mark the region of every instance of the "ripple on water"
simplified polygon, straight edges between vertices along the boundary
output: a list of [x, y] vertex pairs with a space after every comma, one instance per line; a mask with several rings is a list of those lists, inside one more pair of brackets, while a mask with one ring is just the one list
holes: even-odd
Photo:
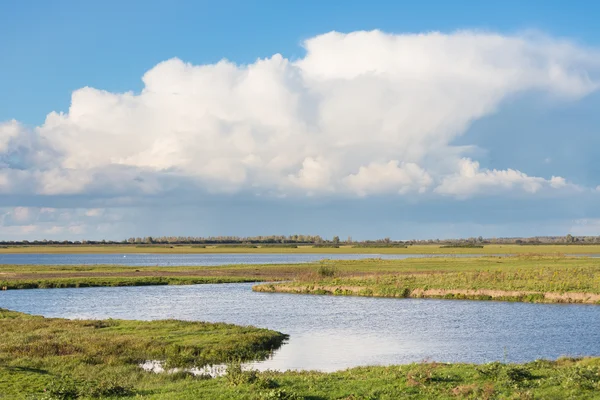
[[397, 299], [276, 294], [251, 292], [251, 283], [183, 286], [119, 287], [68, 289], [43, 289], [0, 292], [0, 307], [52, 317], [83, 318], [161, 319], [170, 318], [251, 325], [273, 329], [290, 335], [289, 342], [276, 351], [270, 360], [250, 364], [257, 369], [310, 369], [330, 371], [361, 365], [387, 365], [432, 360], [443, 362], [483, 362], [496, 361], [522, 362], [543, 358], [554, 359], [561, 356], [600, 355], [600, 307], [591, 305], [538, 304], [424, 299]]

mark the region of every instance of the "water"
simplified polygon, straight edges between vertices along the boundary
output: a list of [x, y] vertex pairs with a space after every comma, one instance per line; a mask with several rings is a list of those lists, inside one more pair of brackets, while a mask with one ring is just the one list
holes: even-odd
[[289, 334], [291, 339], [268, 360], [253, 365], [259, 369], [303, 369], [331, 371], [362, 365], [390, 365], [428, 360], [446, 362], [471, 362], [480, 363], [493, 361], [524, 362], [541, 358], [554, 359], [563, 355], [576, 356], [581, 355], [600, 356], [600, 307], [587, 305], [560, 305], [420, 299], [395, 299], [319, 296], [258, 293], [251, 292], [251, 284], [223, 284], [213, 285], [87, 288], [83, 289], [44, 289], [0, 292], [0, 307], [51, 317], [82, 318], [161, 319], [167, 318], [225, 322], [270, 328]]
[[0, 254], [0, 264], [57, 265], [74, 265], [113, 264], [135, 266], [213, 266], [235, 264], [289, 264], [313, 262], [325, 259], [346, 260], [353, 260], [371, 258], [394, 259], [404, 259], [408, 258], [440, 256], [451, 257], [476, 257], [481, 255], [471, 254], [463, 254], [459, 255], [443, 254], [430, 255], [422, 254], [294, 254], [290, 253], [270, 254], [237, 253], [201, 254], [165, 254], [138, 253], [134, 254]]

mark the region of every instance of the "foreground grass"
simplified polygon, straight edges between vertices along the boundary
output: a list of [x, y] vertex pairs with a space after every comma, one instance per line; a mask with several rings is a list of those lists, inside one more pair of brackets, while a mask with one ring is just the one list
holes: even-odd
[[[148, 374], [144, 374], [137, 365], [147, 360], [162, 360], [167, 367], [196, 367], [223, 362], [263, 359], [284, 342], [286, 335], [270, 330], [219, 323], [188, 322], [171, 320], [155, 321], [91, 320], [70, 320], [38, 317], [0, 309], [0, 398], [15, 398], [27, 393], [41, 393], [46, 389], [53, 391], [56, 397], [68, 398], [77, 397], [74, 393], [96, 397], [130, 393], [133, 387], [143, 384]], [[148, 385], [152, 386], [151, 378]]]
[[481, 248], [475, 247], [444, 247], [438, 244], [429, 245], [411, 245], [405, 248], [399, 247], [356, 247], [349, 245], [342, 245], [338, 248], [332, 247], [316, 247], [308, 245], [300, 245], [296, 248], [286, 247], [259, 246], [255, 248], [240, 246], [210, 246], [202, 247], [190, 245], [158, 246], [114, 245], [78, 245], [12, 246], [0, 247], [0, 254], [25, 254], [29, 253], [60, 254], [79, 254], [92, 253], [119, 254], [142, 253], [177, 254], [231, 253], [270, 254], [277, 253], [322, 254], [525, 254], [532, 253], [555, 254], [600, 254], [600, 245], [521, 245], [509, 244], [503, 245], [493, 244], [485, 245]]
[[269, 372], [243, 371], [234, 362], [223, 377], [194, 376], [184, 372], [156, 374], [142, 371], [137, 364], [148, 359], [163, 359], [171, 366], [190, 366], [239, 360], [260, 358], [281, 344], [285, 338], [283, 334], [262, 329], [196, 322], [166, 321], [145, 322], [112, 320], [80, 321], [41, 318], [0, 309], [0, 398], [13, 399], [139, 398], [150, 399], [313, 399], [482, 399], [594, 399], [599, 397], [600, 383], [600, 359], [563, 359], [555, 362], [539, 361], [521, 365], [493, 363], [484, 365], [423, 363], [384, 367], [360, 367], [334, 373], [306, 372]]

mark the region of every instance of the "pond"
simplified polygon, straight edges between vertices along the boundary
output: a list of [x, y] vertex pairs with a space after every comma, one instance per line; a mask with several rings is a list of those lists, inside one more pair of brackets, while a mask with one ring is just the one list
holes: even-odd
[[0, 307], [49, 317], [142, 319], [146, 320], [170, 318], [232, 323], [270, 328], [290, 335], [290, 340], [267, 361], [253, 364], [257, 369], [302, 369], [331, 371], [364, 365], [385, 365], [424, 361], [483, 363], [493, 361], [522, 362], [543, 358], [554, 359], [561, 356], [600, 355], [600, 307], [591, 305], [567, 305], [421, 299], [395, 299], [255, 293], [251, 291], [251, 284], [208, 284], [187, 286], [122, 287], [68, 289], [43, 289], [0, 292]]

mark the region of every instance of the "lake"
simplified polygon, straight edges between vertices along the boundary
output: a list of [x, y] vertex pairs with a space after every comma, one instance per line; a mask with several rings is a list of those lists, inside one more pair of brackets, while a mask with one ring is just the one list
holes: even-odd
[[113, 264], [135, 266], [212, 266], [236, 264], [289, 264], [313, 262], [325, 259], [340, 260], [352, 260], [373, 258], [392, 259], [402, 259], [420, 257], [476, 257], [482, 255], [470, 254], [438, 254], [434, 255], [428, 254], [304, 254], [282, 253], [262, 254], [242, 253], [194, 254], [157, 254], [147, 253], [125, 254], [33, 254], [0, 254], [0, 264], [57, 265], [74, 265]]
[[277, 330], [290, 335], [290, 340], [270, 360], [253, 364], [257, 369], [308, 369], [331, 371], [362, 365], [390, 365], [427, 360], [445, 362], [469, 362], [482, 363], [491, 361], [524, 362], [541, 358], [554, 359], [564, 355], [600, 355], [600, 306], [419, 299], [396, 299], [253, 293], [250, 284], [208, 284], [187, 286], [111, 287], [75, 289], [43, 289], [0, 292], [0, 307], [50, 317], [83, 318], [159, 319], [170, 318], [253, 325]]

